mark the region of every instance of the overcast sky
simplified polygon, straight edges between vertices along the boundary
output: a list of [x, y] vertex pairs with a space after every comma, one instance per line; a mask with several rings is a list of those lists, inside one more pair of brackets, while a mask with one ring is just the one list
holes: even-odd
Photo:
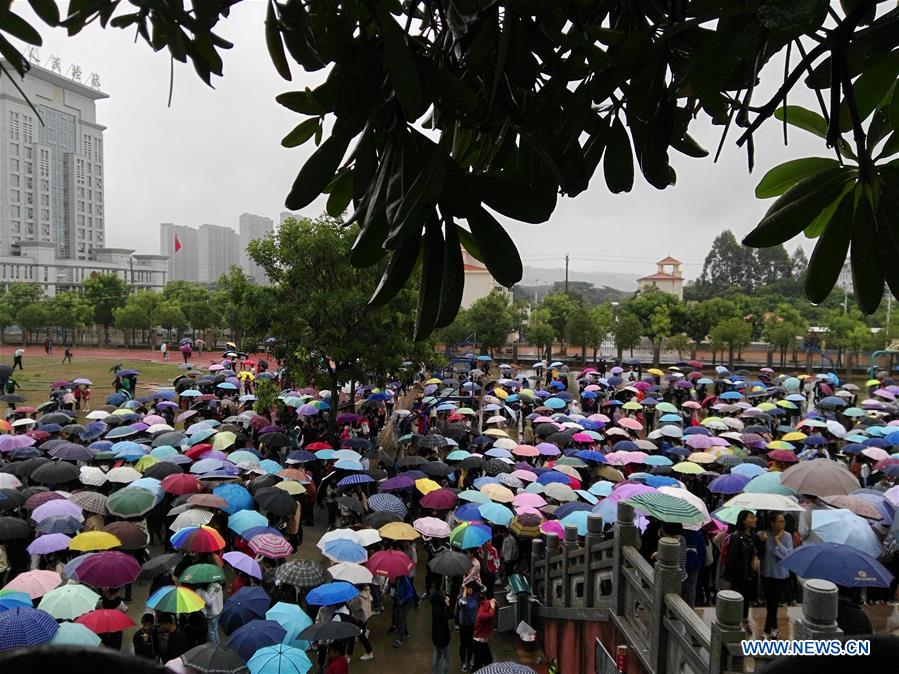
[[[167, 53], [153, 53], [144, 43], [134, 44], [133, 32], [89, 26], [81, 35], [69, 39], [63, 30], [43, 31], [42, 63], [46, 65], [51, 54], [61, 57], [64, 71], [74, 64], [80, 65], [85, 77], [96, 71], [109, 98], [98, 103], [98, 121], [106, 126], [106, 224], [108, 244], [155, 254], [159, 249], [159, 222], [222, 224], [236, 228], [239, 214], [246, 211], [277, 218], [296, 173], [311, 149], [282, 149], [279, 141], [301, 118], [274, 102], [278, 93], [315, 84], [323, 79], [295, 68], [293, 83], [282, 81], [269, 61], [263, 37], [264, 1], [247, 0], [237, 5], [219, 33], [236, 44], [224, 57], [224, 75], [211, 90], [198, 79], [190, 65], [175, 64], [173, 107], [168, 108], [169, 64]], [[782, 146], [780, 123], [772, 120], [758, 135], [755, 173], [747, 174], [745, 152], [735, 147], [733, 132], [717, 165], [710, 159], [690, 159], [672, 152], [679, 184], [662, 192], [654, 189], [637, 176], [634, 190], [629, 195], [610, 195], [599, 171], [586, 192], [574, 199], [562, 199], [550, 222], [540, 226], [507, 223], [527, 265], [561, 266], [564, 253], [571, 253], [571, 268], [644, 274], [652, 270], [654, 261], [670, 254], [684, 262], [687, 277], [696, 276], [713, 237], [724, 228], [731, 228], [739, 237], [749, 231], [770, 203], [754, 199], [753, 187], [768, 168], [790, 158], [826, 154], [821, 142], [799, 130], [791, 132], [789, 148]], [[713, 153], [721, 130], [709, 127], [696, 129], [694, 136]], [[323, 210], [324, 202], [312, 204], [305, 214], [313, 215]], [[783, 64], [768, 66], [777, 80]], [[23, 3], [16, 3], [23, 15], [30, 13]], [[791, 250], [800, 240], [787, 244]]]

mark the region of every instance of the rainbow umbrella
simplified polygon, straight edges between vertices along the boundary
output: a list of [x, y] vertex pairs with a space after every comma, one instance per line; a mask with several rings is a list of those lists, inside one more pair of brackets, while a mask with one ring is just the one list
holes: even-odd
[[200, 526], [198, 527], [187, 527], [178, 531], [171, 537], [170, 541], [173, 547], [177, 549], [195, 553], [206, 552], [216, 552], [223, 549], [226, 544], [224, 540], [216, 530], [208, 526]]
[[196, 612], [204, 609], [205, 601], [195, 592], [185, 587], [165, 586], [156, 591], [148, 599], [146, 604], [148, 608], [163, 612], [179, 614]]
[[451, 544], [461, 549], [479, 548], [492, 538], [490, 527], [481, 523], [473, 522], [464, 522], [452, 530], [450, 537]]

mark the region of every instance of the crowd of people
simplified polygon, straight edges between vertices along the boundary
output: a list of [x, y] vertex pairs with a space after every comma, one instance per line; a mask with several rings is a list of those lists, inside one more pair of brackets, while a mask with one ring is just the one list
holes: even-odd
[[[899, 389], [884, 372], [861, 387], [829, 375], [791, 376], [765, 368], [757, 372], [709, 370], [696, 361], [645, 371], [635, 361], [572, 372], [562, 363], [538, 363], [523, 374], [482, 357], [468, 372], [407, 374], [405, 380], [364, 383], [336, 392], [294, 387], [265, 361], [232, 350], [207, 367], [185, 364], [170, 388], [140, 390], [137, 371], [116, 369], [113, 395], [92, 411], [71, 392], [91, 389], [88, 380], [54, 381], [46, 401], [32, 408], [16, 393], [0, 397], [8, 406], [0, 432], [0, 651], [54, 642], [122, 649], [182, 671], [200, 671], [212, 653], [240, 671], [309, 671], [343, 674], [355, 660], [373, 660], [383, 648], [402, 649], [415, 628], [409, 611], [431, 608], [432, 674], [491, 671], [491, 643], [498, 607], [515, 600], [511, 587], [529, 579], [532, 540], [574, 528], [583, 543], [591, 513], [602, 517], [605, 536], [612, 537], [619, 502], [634, 506], [642, 556], [654, 564], [661, 537], [681, 543], [682, 598], [691, 606], [712, 605], [717, 589], [732, 588], [744, 596], [744, 628], [751, 637], [778, 638], [778, 608], [801, 601], [803, 579], [824, 578], [840, 586], [840, 625], [848, 636], [873, 633], [864, 604], [895, 601], [899, 543], [899, 455], [889, 451], [899, 444]], [[273, 409], [258, 409], [254, 385], [267, 378], [283, 389]], [[371, 616], [390, 612], [387, 634], [371, 632]], [[765, 615], [762, 630], [751, 619], [753, 609]], [[140, 624], [128, 615], [137, 601]]]

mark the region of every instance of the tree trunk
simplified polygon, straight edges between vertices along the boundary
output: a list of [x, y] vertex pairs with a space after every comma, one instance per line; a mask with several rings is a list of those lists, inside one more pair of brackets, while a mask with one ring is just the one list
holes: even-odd
[[337, 431], [336, 417], [337, 413], [337, 407], [339, 403], [339, 382], [337, 368], [335, 367], [331, 373], [331, 407], [327, 425], [328, 431], [328, 438], [331, 445], [336, 448], [339, 446]]
[[586, 359], [586, 351], [587, 349], [586, 344], [583, 344], [581, 349], [581, 353], [582, 369], [587, 366]]
[[653, 343], [653, 366], [657, 368], [660, 364], [661, 340]]
[[728, 348], [728, 367], [732, 372], [734, 365], [734, 348], [730, 345]]
[[623, 358], [623, 350], [621, 346], [617, 347], [617, 360], [620, 364]]

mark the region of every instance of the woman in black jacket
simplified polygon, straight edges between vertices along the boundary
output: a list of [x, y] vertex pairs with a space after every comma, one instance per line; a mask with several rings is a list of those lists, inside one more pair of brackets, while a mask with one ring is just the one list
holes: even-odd
[[760, 563], [758, 543], [754, 533], [757, 520], [755, 515], [749, 510], [744, 510], [739, 513], [735, 530], [729, 537], [727, 541], [727, 548], [723, 577], [730, 582], [733, 590], [740, 593], [744, 599], [742, 628], [751, 634], [751, 628], [748, 619], [749, 605], [756, 599], [757, 593], [758, 574]]

